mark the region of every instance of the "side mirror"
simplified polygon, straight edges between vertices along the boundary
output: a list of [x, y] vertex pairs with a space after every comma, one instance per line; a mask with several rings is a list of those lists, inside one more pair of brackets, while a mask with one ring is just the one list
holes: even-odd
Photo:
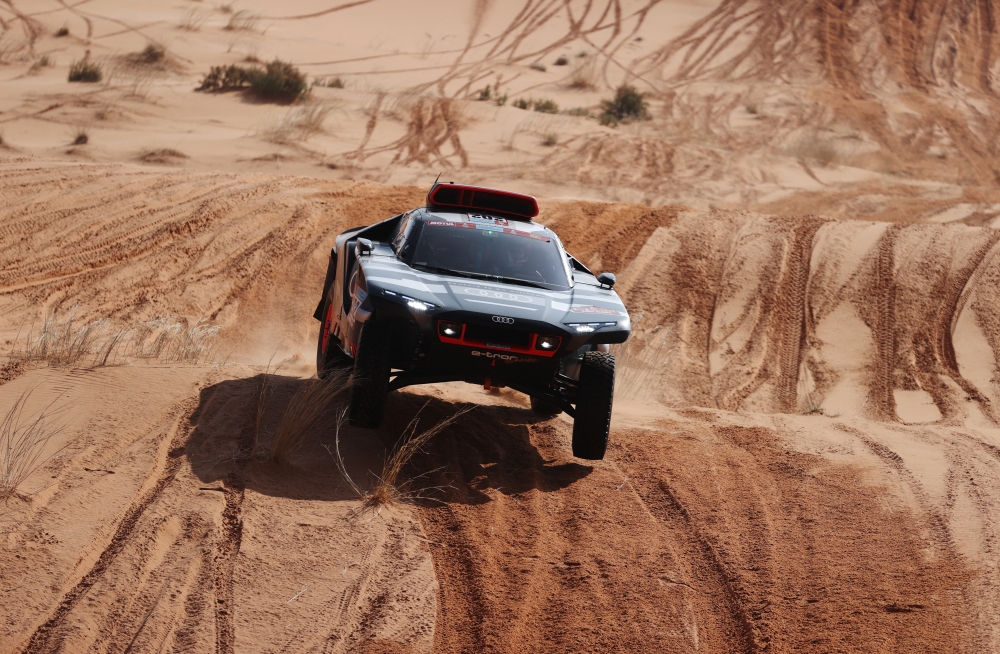
[[616, 281], [616, 276], [612, 273], [608, 272], [604, 272], [597, 276], [597, 280], [601, 285], [606, 287], [611, 288], [615, 285]]
[[370, 254], [373, 250], [373, 246], [372, 242], [368, 239], [364, 238], [358, 238], [356, 246], [356, 253], [359, 257], [365, 254]]

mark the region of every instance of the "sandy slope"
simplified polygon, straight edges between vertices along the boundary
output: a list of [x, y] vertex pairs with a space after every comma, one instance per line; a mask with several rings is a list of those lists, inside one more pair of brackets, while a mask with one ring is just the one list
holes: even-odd
[[[265, 2], [1, 0], [0, 8], [0, 342], [14, 350], [50, 315], [127, 326], [165, 316], [221, 328], [218, 345], [205, 364], [130, 362], [94, 367], [0, 366], [0, 413], [31, 388], [30, 412], [55, 403], [63, 429], [47, 446], [45, 462], [0, 511], [0, 651], [436, 652], [637, 651], [999, 651], [1000, 376], [998, 168], [996, 2], [830, 2], [789, 0], [608, 0]], [[568, 455], [569, 418], [539, 420], [518, 393], [453, 385], [427, 386], [391, 395], [388, 423], [374, 434], [344, 429], [340, 442], [351, 477], [366, 487], [385, 453], [418, 410], [424, 425], [472, 402], [478, 408], [444, 432], [407, 468], [437, 499], [358, 518], [358, 502], [332, 464], [334, 406], [286, 464], [265, 463], [253, 455], [268, 443], [312, 369], [315, 301], [334, 235], [420, 204], [430, 180], [443, 170], [445, 178], [538, 193], [546, 221], [590, 267], [615, 271], [637, 328], [621, 361], [609, 456], [587, 466]], [[317, 81], [340, 76], [346, 88], [314, 87], [310, 101], [287, 107], [192, 91], [210, 66], [275, 58], [292, 61]], [[652, 119], [611, 128], [585, 116], [518, 110], [516, 99], [546, 99], [594, 114], [623, 80], [646, 92]], [[69, 64], [88, 55], [108, 73], [97, 86], [67, 83]], [[152, 42], [165, 46], [165, 60], [136, 66], [134, 56]], [[476, 100], [487, 85], [508, 103]], [[313, 131], [295, 127], [312, 112], [320, 119]]]
[[433, 471], [425, 484], [445, 487], [438, 501], [389, 513], [369, 522], [348, 519], [358, 504], [331, 466], [329, 429], [318, 430], [288, 468], [247, 458], [260, 394], [259, 367], [280, 340], [287, 369], [271, 379], [262, 434], [270, 434], [310, 363], [313, 306], [325, 250], [338, 230], [419, 202], [419, 189], [278, 177], [144, 171], [124, 166], [67, 166], [14, 161], [3, 167], [3, 331], [10, 340], [43, 307], [129, 322], [169, 313], [194, 321], [206, 316], [222, 325], [227, 364], [30, 370], [1, 387], [5, 407], [25, 388], [38, 387], [36, 404], [57, 393], [68, 410], [63, 450], [33, 476], [7, 508], [7, 540], [0, 558], [5, 589], [3, 647], [26, 651], [193, 649], [197, 651], [483, 651], [790, 650], [985, 651], [1000, 643], [995, 507], [1000, 497], [1000, 434], [994, 424], [996, 339], [994, 231], [962, 226], [902, 225], [547, 201], [542, 219], [566, 235], [567, 245], [594, 267], [622, 270], [622, 291], [639, 319], [636, 340], [652, 344], [661, 332], [671, 357], [619, 393], [609, 458], [584, 466], [568, 455], [570, 421], [536, 419], [516, 393], [489, 395], [471, 387], [444, 385], [393, 395], [387, 425], [376, 434], [344, 433], [351, 474], [361, 481], [418, 408], [429, 422], [468, 401], [483, 405], [437, 438], [409, 472]]

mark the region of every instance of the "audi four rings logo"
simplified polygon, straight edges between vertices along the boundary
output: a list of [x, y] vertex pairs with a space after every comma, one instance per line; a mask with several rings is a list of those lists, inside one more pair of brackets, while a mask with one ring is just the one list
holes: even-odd
[[496, 323], [509, 324], [514, 324], [514, 319], [509, 317], [497, 316], [492, 316], [492, 321]]

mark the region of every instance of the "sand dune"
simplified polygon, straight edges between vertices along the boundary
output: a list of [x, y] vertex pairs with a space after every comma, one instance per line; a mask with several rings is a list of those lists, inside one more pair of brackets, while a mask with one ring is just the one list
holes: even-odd
[[[726, 0], [639, 0], [403, 3], [391, 0], [208, 3], [4, 0], [0, 11], [0, 339], [12, 356], [0, 366], [0, 418], [25, 398], [23, 420], [47, 410], [52, 431], [37, 466], [0, 507], [0, 652], [131, 652], [1000, 651], [1000, 522], [1000, 331], [995, 2], [850, 3]], [[315, 306], [335, 234], [417, 206], [439, 172], [445, 178], [538, 194], [545, 221], [589, 267], [616, 272], [636, 330], [618, 351], [619, 378], [608, 458], [588, 466], [569, 456], [570, 419], [537, 417], [519, 392], [442, 383], [390, 394], [387, 424], [375, 432], [335, 428], [338, 395], [278, 463], [266, 455], [314, 371]], [[367, 513], [334, 463], [339, 448], [350, 478], [369, 491], [386, 454], [414, 416], [427, 427], [469, 404], [477, 405], [411, 461], [404, 474], [433, 498]], [[291, 106], [262, 102], [246, 94], [194, 92], [212, 65], [252, 65], [278, 57], [307, 72], [312, 94]], [[49, 318], [49, 329], [89, 335], [91, 352], [62, 364], [24, 355]], [[651, 119], [600, 125], [603, 104], [623, 82], [642, 91]], [[133, 340], [170, 324], [181, 337], [197, 326], [214, 336], [165, 357]], [[103, 67], [100, 84], [68, 83], [69, 64], [85, 59]]]
[[[658, 327], [671, 353], [646, 386], [619, 397], [609, 460], [590, 468], [568, 456], [569, 420], [538, 420], [516, 394], [498, 395], [447, 385], [398, 394], [380, 438], [348, 433], [349, 459], [359, 480], [429, 395], [428, 421], [469, 400], [486, 405], [441, 435], [415, 469], [438, 470], [427, 484], [445, 487], [442, 501], [360, 525], [345, 519], [357, 505], [332, 469], [325, 430], [296, 458], [296, 472], [242, 458], [260, 394], [260, 380], [246, 364], [264, 364], [280, 341], [287, 369], [308, 372], [313, 307], [326, 249], [336, 232], [419, 202], [420, 189], [282, 177], [143, 171], [131, 167], [9, 164], [4, 169], [2, 194], [9, 199], [3, 241], [5, 285], [2, 299], [5, 332], [12, 341], [43, 300], [53, 311], [78, 306], [80, 320], [108, 316], [125, 323], [167, 314], [220, 323], [231, 362], [222, 367], [194, 365], [30, 371], [3, 386], [5, 403], [29, 386], [49, 387], [74, 409], [63, 456], [49, 461], [26, 485], [40, 491], [12, 505], [15, 524], [4, 580], [35, 561], [15, 596], [43, 584], [50, 594], [31, 593], [34, 620], [15, 619], [2, 641], [27, 651], [117, 647], [128, 642], [231, 651], [395, 643], [423, 651], [573, 649], [632, 650], [643, 647], [720, 651], [764, 648], [864, 649], [875, 640], [892, 649], [996, 646], [998, 581], [993, 565], [1000, 438], [995, 422], [996, 386], [985, 360], [996, 361], [994, 231], [959, 225], [906, 225], [561, 201], [544, 201], [542, 219], [567, 235], [567, 245], [594, 267], [621, 269], [623, 294], [639, 319], [637, 339]], [[264, 405], [271, 425], [301, 382], [280, 371]]]

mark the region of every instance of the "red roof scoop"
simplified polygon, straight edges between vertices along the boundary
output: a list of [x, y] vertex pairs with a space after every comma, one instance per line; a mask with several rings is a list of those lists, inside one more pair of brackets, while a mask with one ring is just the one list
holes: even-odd
[[538, 215], [540, 209], [534, 196], [493, 189], [472, 186], [449, 184], [435, 184], [428, 194], [427, 201], [428, 208], [458, 208], [467, 210], [497, 213], [530, 219]]

